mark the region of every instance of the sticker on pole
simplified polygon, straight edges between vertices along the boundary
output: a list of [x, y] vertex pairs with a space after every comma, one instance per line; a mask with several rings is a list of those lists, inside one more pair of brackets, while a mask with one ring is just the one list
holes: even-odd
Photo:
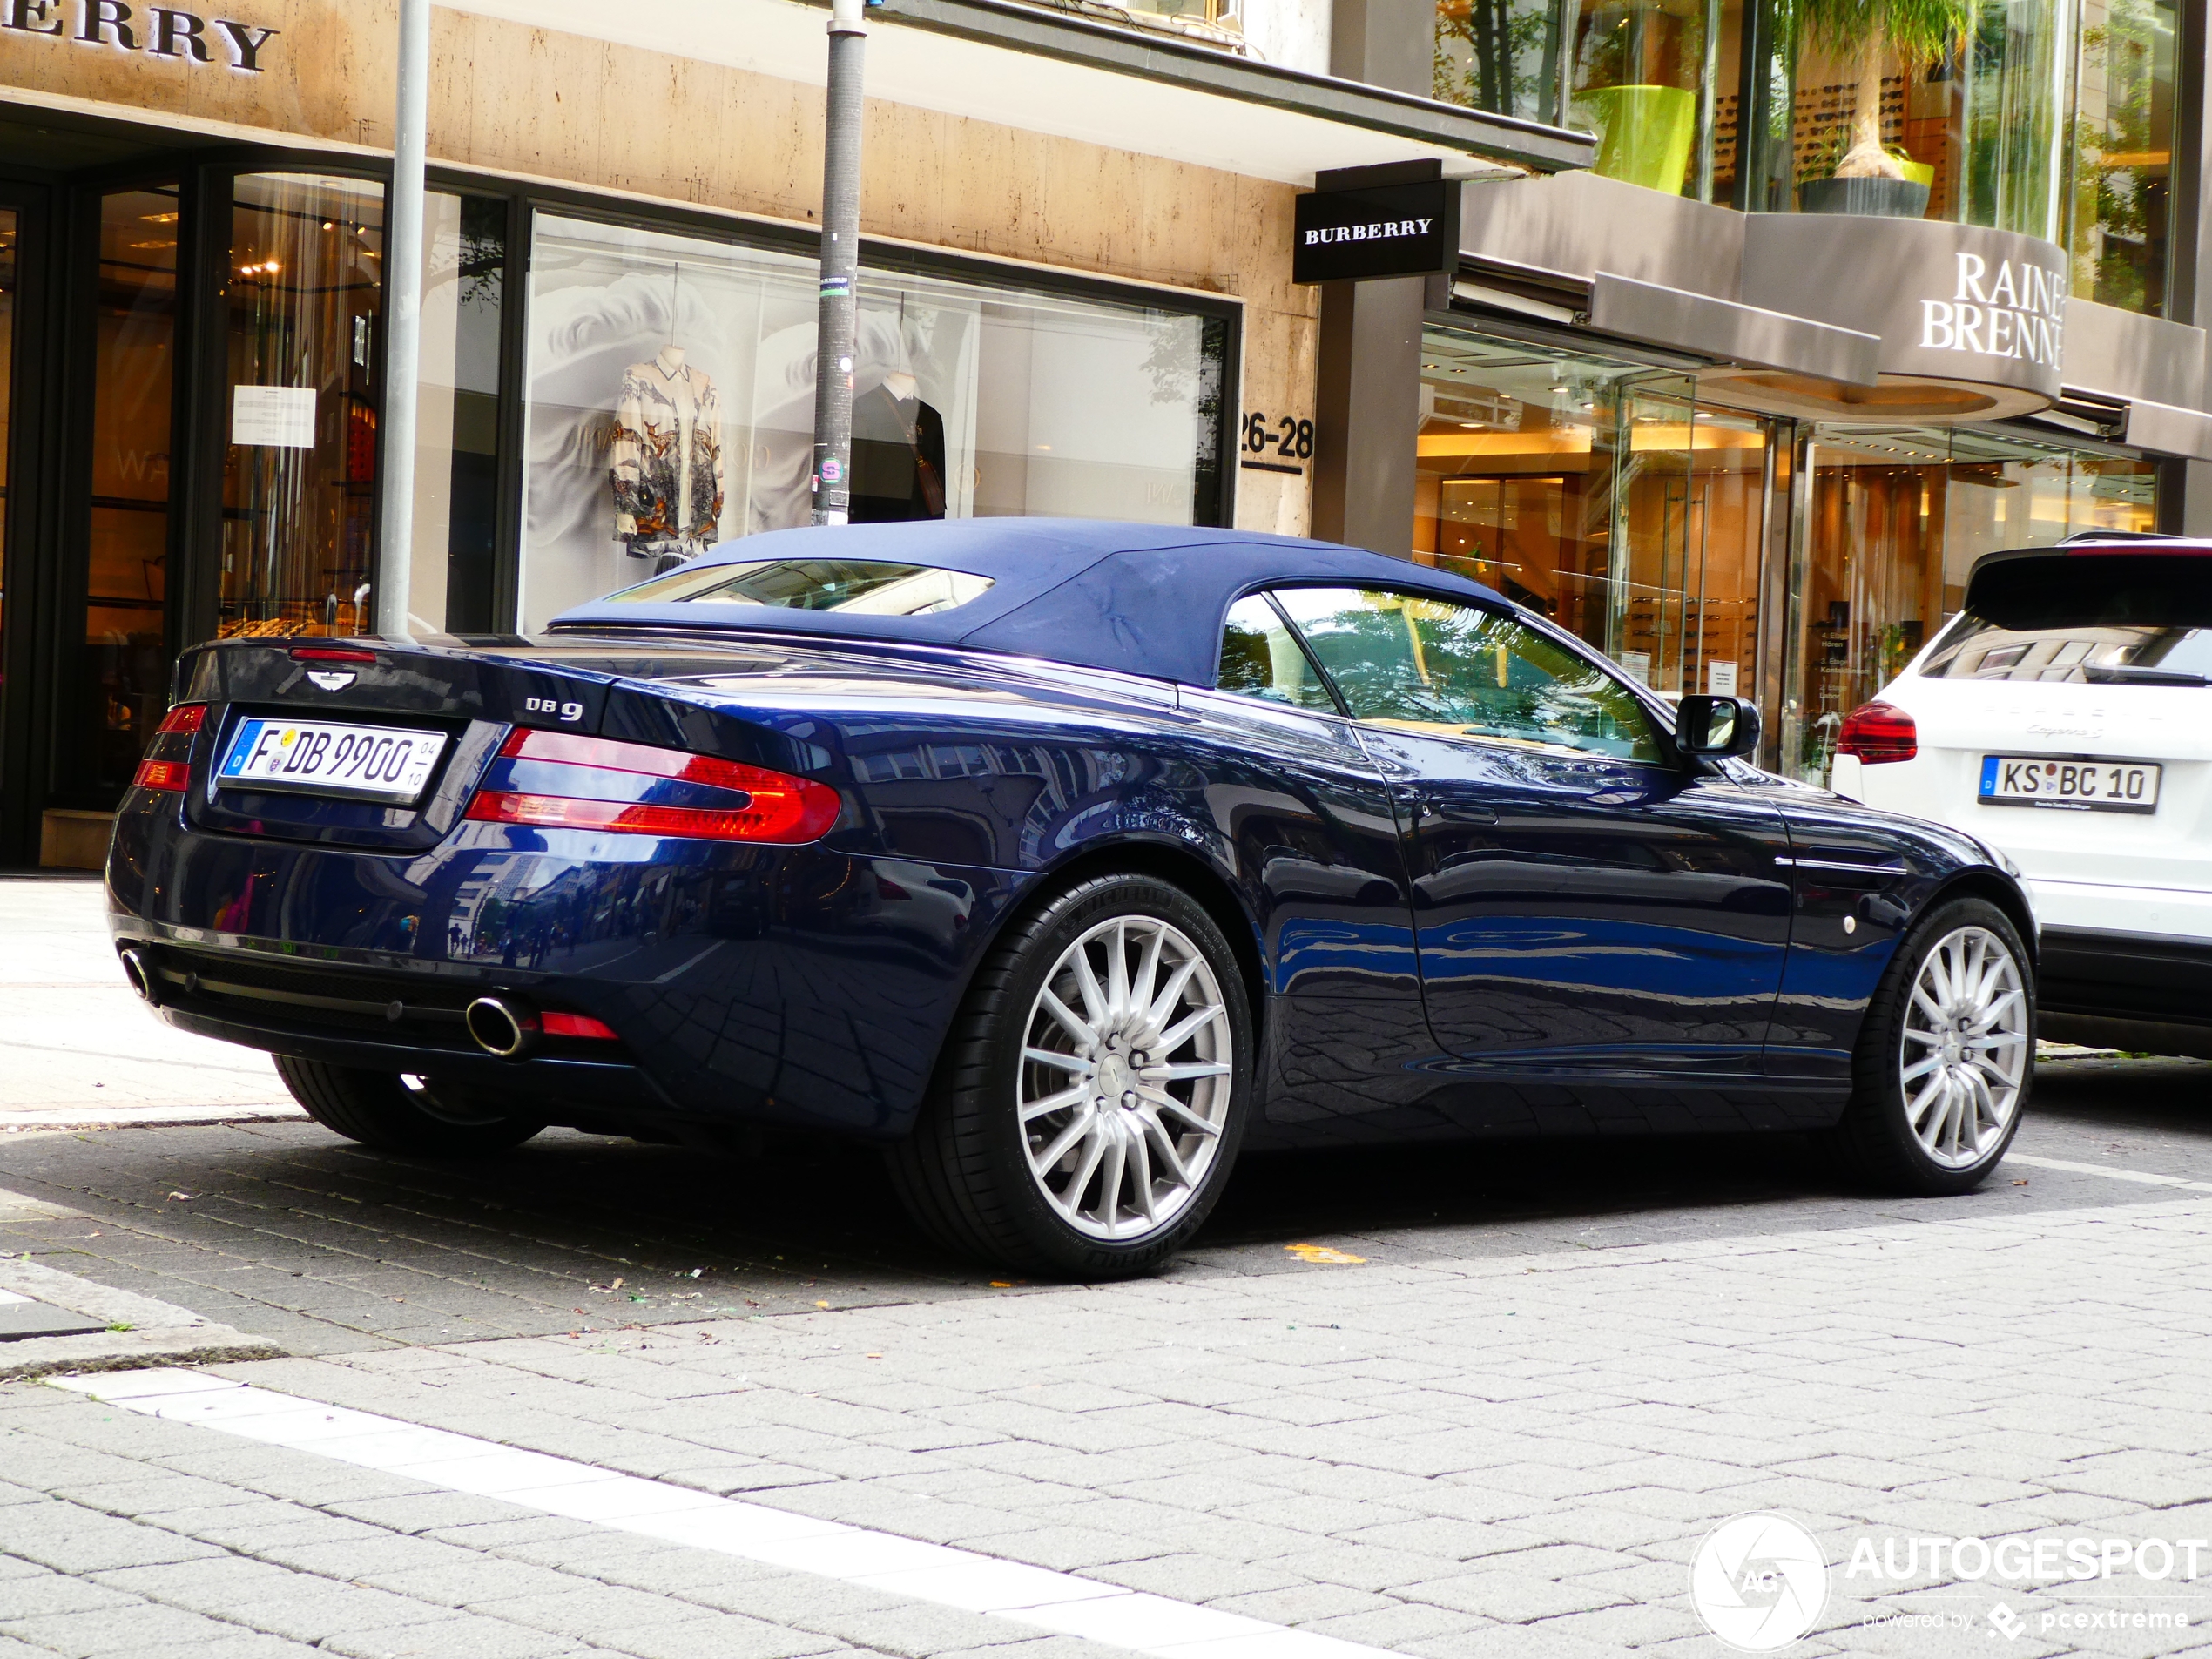
[[1691, 1563], [1689, 1575], [1689, 1597], [1703, 1623], [1722, 1642], [1742, 1652], [1772, 1652], [1804, 1637], [1817, 1620], [1827, 1599], [1827, 1564], [1817, 1541], [1798, 1523], [1771, 1513], [1735, 1516], [1707, 1536]]

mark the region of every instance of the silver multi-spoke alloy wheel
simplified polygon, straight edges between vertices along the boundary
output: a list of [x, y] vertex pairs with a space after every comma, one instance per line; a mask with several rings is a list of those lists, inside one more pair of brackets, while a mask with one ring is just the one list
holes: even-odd
[[1122, 915], [1097, 924], [1066, 948], [1037, 994], [1028, 1021], [1016, 1087], [1019, 1117], [1032, 1177], [1050, 1206], [1067, 1224], [1089, 1238], [1135, 1244], [1170, 1225], [1201, 1190], [1217, 1154], [1230, 1106], [1235, 1063], [1233, 1028], [1215, 974], [1194, 941], [1170, 922], [1142, 915]]
[[1899, 1075], [1908, 1126], [1929, 1157], [1946, 1169], [1962, 1170], [1979, 1163], [2003, 1142], [2022, 1096], [2029, 1060], [2028, 1008], [2020, 963], [2005, 941], [1984, 927], [1966, 925], [1939, 938], [1919, 964], [1903, 1025]]

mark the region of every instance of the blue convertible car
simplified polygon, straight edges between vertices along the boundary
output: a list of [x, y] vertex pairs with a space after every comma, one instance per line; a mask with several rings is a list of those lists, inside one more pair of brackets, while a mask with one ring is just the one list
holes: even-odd
[[131, 982], [174, 1026], [266, 1049], [314, 1117], [368, 1146], [429, 1157], [497, 1151], [550, 1124], [705, 1146], [792, 1126], [880, 1143], [916, 1220], [952, 1248], [1021, 1270], [1103, 1277], [1157, 1262], [1202, 1223], [1243, 1148], [1499, 1135], [1805, 1130], [1897, 1190], [1962, 1192], [2002, 1157], [2032, 1082], [2034, 917], [2005, 860], [1963, 833], [1877, 812], [1756, 769], [1757, 711], [1725, 696], [1661, 700], [1541, 617], [1439, 570], [1345, 548], [1233, 531], [999, 519], [763, 535], [565, 614], [536, 638], [232, 639], [187, 654], [172, 708], [118, 815], [107, 878], [114, 936]]

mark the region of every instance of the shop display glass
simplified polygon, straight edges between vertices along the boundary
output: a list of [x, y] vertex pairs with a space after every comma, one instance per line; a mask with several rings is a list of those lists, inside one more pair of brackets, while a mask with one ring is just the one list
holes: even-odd
[[2008, 548], [2049, 544], [2087, 529], [2148, 531], [2156, 526], [2155, 462], [2124, 455], [2047, 445], [1974, 428], [1810, 428], [1798, 457], [1810, 486], [1801, 494], [1789, 579], [1782, 699], [1774, 718], [1783, 771], [1824, 784], [1842, 719], [1851, 709], [1874, 698], [1960, 606], [1968, 571], [1981, 555]]
[[[653, 577], [739, 536], [809, 523], [819, 263], [809, 255], [542, 214], [532, 235], [521, 618], [534, 629], [566, 607]], [[1000, 516], [1068, 516], [1183, 523], [1217, 522], [1225, 324], [1184, 313], [870, 268], [862, 274], [856, 361], [851, 507], [854, 522]]]
[[498, 525], [498, 440], [502, 327], [509, 207], [503, 199], [431, 192], [427, 197], [421, 290], [421, 351], [408, 610], [421, 631], [484, 632], [497, 627], [494, 611], [495, 560]]
[[231, 246], [225, 296], [228, 374], [222, 402], [229, 443], [226, 451], [219, 630], [222, 636], [366, 632], [373, 626], [374, 604], [369, 590], [379, 404], [374, 373], [381, 321], [383, 186], [361, 180], [288, 174], [253, 174], [234, 180]]

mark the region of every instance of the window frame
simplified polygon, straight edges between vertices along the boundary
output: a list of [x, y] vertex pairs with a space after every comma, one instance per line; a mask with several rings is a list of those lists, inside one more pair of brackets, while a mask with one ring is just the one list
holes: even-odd
[[[1255, 588], [1233, 597], [1224, 608], [1217, 634], [1217, 657], [1211, 691], [1263, 705], [1269, 708], [1326, 718], [1353, 719], [1345, 699], [1315, 654], [1313, 649], [1273, 595], [1279, 587], [1322, 586], [1329, 584], [1290, 583]], [[1267, 606], [1299, 651], [1330, 702], [1330, 710], [1313, 709], [1224, 687], [1221, 680], [1231, 613], [1247, 599], [1257, 599]]]

